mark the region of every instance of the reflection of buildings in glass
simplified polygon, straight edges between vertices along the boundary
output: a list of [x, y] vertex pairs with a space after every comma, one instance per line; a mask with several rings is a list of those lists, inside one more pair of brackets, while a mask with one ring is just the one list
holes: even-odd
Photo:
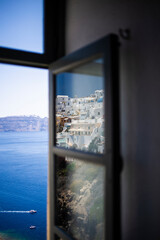
[[57, 112], [67, 112], [68, 108], [70, 108], [70, 98], [68, 96], [64, 95], [58, 95], [56, 99], [56, 108]]
[[88, 151], [103, 153], [104, 151], [104, 117], [103, 90], [96, 90], [94, 93], [87, 97], [77, 98], [78, 97], [72, 98], [67, 97], [69, 96], [63, 95], [58, 95], [56, 99], [56, 110], [57, 114], [56, 115], [57, 137], [57, 145], [64, 147], [81, 149], [84, 150], [90, 150]]

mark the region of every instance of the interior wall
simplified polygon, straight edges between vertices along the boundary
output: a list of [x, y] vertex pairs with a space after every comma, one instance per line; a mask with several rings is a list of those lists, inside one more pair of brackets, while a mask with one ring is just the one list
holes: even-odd
[[121, 154], [123, 161], [123, 170], [121, 176], [121, 198], [122, 240], [160, 239], [160, 230], [159, 226], [160, 220], [160, 193], [159, 189], [160, 183], [159, 171], [160, 167], [160, 110], [159, 106], [160, 98], [160, 66], [160, 30], [159, 32], [160, 17], [159, 10], [160, 4], [154, 0], [149, 2], [139, 0], [124, 0], [120, 1], [116, 0], [68, 0], [66, 8], [66, 54], [71, 52], [110, 33], [114, 33], [119, 34], [119, 28], [125, 29], [129, 28], [131, 32], [131, 40], [125, 40], [120, 37], [120, 90], [121, 136]]

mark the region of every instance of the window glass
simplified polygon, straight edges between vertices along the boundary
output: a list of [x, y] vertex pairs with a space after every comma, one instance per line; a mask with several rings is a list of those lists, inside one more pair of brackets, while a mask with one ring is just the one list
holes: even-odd
[[104, 174], [104, 168], [101, 166], [89, 163], [86, 163], [77, 159], [69, 158], [70, 157], [62, 158], [58, 157], [56, 164], [56, 225], [57, 225], [64, 230], [74, 238], [79, 240], [83, 239], [88, 240], [90, 239], [95, 240], [99, 239], [102, 240], [104, 239]]
[[105, 142], [104, 133], [104, 94], [103, 63], [103, 59], [99, 59], [87, 63], [78, 67], [74, 68], [70, 71], [61, 73], [56, 76], [56, 142], [57, 146], [68, 148], [77, 149], [97, 153], [104, 153], [104, 140]]
[[27, 51], [35, 52], [39, 53], [43, 53], [44, 49], [43, 48], [43, 40], [44, 42], [43, 35], [43, 0], [1, 0], [0, 3], [0, 46], [3, 47], [10, 48]]

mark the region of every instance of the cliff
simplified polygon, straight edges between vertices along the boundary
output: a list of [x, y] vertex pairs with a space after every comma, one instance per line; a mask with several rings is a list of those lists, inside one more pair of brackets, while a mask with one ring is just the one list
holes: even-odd
[[10, 132], [8, 131], [15, 132], [32, 131], [46, 131], [48, 128], [48, 119], [47, 117], [43, 118], [41, 118], [37, 116], [8, 116], [10, 117], [6, 117], [0, 118], [0, 132]]

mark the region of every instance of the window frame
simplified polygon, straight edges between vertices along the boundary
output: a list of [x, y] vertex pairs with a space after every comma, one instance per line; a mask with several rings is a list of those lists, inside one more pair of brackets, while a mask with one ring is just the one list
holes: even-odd
[[[98, 164], [104, 167], [105, 171], [105, 178], [104, 182], [105, 186], [104, 192], [105, 206], [105, 239], [113, 240], [116, 239], [115, 233], [118, 234], [120, 240], [120, 176], [119, 131], [119, 105], [118, 68], [118, 36], [112, 34], [75, 52], [49, 65], [49, 161], [48, 204], [48, 240], [54, 239], [54, 236], [57, 235], [65, 240], [69, 240], [74, 239], [55, 224], [55, 213], [54, 208], [56, 200], [56, 179], [55, 166], [56, 156], [65, 157], [72, 157], [89, 163]], [[56, 109], [55, 105], [56, 94], [55, 90], [56, 74], [74, 68], [99, 57], [103, 57], [104, 63], [104, 73], [105, 109], [105, 116], [107, 116], [107, 124], [105, 123], [105, 136], [107, 136], [105, 143], [105, 154], [98, 154], [63, 148], [56, 146], [56, 123], [55, 119]]]
[[[0, 63], [15, 65], [20, 66], [36, 67], [39, 68], [49, 69], [49, 67], [50, 63], [58, 59], [63, 56], [64, 56], [65, 52], [65, 19], [66, 1], [64, 0], [56, 0], [52, 1], [48, 0], [43, 0], [44, 2], [44, 18], [43, 22], [44, 26], [44, 33], [43, 31], [44, 37], [44, 52], [43, 54], [39, 53], [35, 53], [27, 51], [18, 50], [10, 48], [0, 47]], [[48, 232], [49, 227], [47, 225], [47, 239], [50, 239], [49, 230]], [[50, 212], [49, 214], [48, 209], [48, 207], [47, 209], [47, 219], [49, 219]], [[48, 202], [47, 205], [48, 206]]]
[[65, 17], [65, 0], [53, 1], [47, 0], [43, 0], [44, 14], [43, 20], [44, 30], [43, 34], [44, 46], [44, 53], [36, 53], [28, 51], [20, 50], [4, 47], [0, 47], [0, 63], [13, 64], [33, 67], [46, 68], [48, 69], [50, 63], [56, 60], [64, 55], [64, 29], [65, 23], [64, 25]]

